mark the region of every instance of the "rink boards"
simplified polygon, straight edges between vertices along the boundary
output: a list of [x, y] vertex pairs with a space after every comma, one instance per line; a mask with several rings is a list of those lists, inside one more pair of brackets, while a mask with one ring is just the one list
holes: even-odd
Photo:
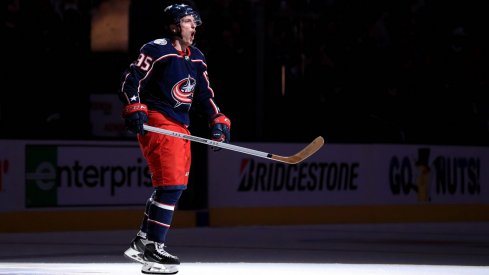
[[[190, 227], [203, 225], [222, 226], [265, 224], [304, 224], [435, 221], [489, 221], [489, 148], [449, 146], [365, 144], [326, 144], [316, 155], [297, 165], [288, 165], [231, 151], [208, 152], [208, 209], [196, 211], [176, 211], [174, 227]], [[0, 160], [0, 231], [94, 230], [119, 228], [126, 229], [137, 227], [142, 217], [142, 206], [151, 191], [150, 176], [136, 143], [131, 141], [53, 141], [1, 140]], [[236, 143], [237, 145], [282, 155], [293, 154], [306, 144], [260, 143]]]

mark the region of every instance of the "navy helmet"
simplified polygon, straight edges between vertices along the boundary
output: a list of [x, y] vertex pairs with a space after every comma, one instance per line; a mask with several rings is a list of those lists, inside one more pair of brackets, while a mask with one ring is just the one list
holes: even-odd
[[173, 4], [164, 8], [164, 13], [168, 24], [174, 24], [179, 25], [181, 18], [186, 17], [184, 16], [192, 15], [197, 26], [201, 25], [202, 21], [200, 16], [198, 12], [194, 10], [191, 6], [184, 4]]

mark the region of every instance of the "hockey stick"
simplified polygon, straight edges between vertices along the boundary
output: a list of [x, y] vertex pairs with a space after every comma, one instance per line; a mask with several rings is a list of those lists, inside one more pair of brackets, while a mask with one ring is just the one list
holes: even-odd
[[147, 125], [143, 125], [144, 129], [148, 131], [171, 136], [192, 141], [197, 142], [211, 146], [222, 148], [242, 153], [286, 163], [289, 164], [296, 164], [304, 160], [312, 155], [320, 149], [324, 144], [324, 139], [320, 136], [315, 139], [308, 145], [296, 154], [289, 156], [282, 156], [278, 155], [255, 150], [227, 143], [219, 142], [204, 138], [185, 134], [168, 130], [155, 127]]

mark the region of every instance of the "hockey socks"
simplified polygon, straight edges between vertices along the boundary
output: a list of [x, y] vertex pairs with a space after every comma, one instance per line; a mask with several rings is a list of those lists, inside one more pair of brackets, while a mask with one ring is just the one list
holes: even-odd
[[[182, 190], [168, 190], [157, 187], [152, 195], [151, 201], [150, 201], [147, 213], [146, 230], [147, 236], [149, 240], [160, 243], [164, 243], [166, 238], [167, 233], [171, 225], [172, 220], [175, 207], [182, 193]], [[145, 227], [144, 223], [142, 227]]]

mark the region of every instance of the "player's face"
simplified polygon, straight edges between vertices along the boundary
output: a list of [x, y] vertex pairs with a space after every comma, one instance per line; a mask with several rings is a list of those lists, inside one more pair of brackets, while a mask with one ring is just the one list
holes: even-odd
[[182, 18], [181, 18], [180, 22], [181, 34], [183, 42], [188, 46], [192, 45], [194, 40], [197, 25], [192, 15], [189, 15]]

